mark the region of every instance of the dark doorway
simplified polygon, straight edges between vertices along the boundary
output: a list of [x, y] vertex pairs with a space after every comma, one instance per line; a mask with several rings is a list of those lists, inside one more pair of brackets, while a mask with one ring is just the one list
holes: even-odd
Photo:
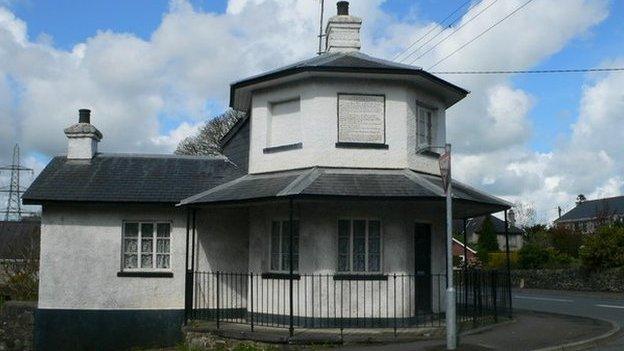
[[417, 223], [416, 222], [414, 235], [415, 249], [415, 305], [418, 311], [431, 312], [431, 292], [432, 288], [431, 265], [431, 224]]

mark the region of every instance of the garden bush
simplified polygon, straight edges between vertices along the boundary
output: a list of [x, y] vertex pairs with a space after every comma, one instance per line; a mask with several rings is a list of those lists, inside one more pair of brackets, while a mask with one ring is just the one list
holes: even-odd
[[591, 270], [598, 270], [619, 267], [624, 267], [624, 225], [614, 225], [612, 226], [599, 227], [595, 234], [586, 237], [584, 243], [580, 249], [580, 256], [583, 266]]
[[[489, 254], [489, 258], [487, 267], [490, 269], [507, 269], [507, 256], [505, 252], [495, 252]], [[518, 267], [518, 263], [519, 257], [518, 252], [510, 252], [510, 265], [512, 270]]]

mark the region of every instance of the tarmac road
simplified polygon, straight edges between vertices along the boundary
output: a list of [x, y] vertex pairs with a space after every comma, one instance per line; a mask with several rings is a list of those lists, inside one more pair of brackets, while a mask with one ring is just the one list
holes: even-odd
[[[514, 309], [521, 309], [587, 317], [612, 321], [618, 324], [624, 331], [624, 294], [581, 292], [553, 291], [548, 290], [513, 290], [513, 297]], [[621, 332], [618, 336], [610, 340], [603, 345], [599, 346], [593, 350], [607, 351], [624, 350], [624, 332]]]

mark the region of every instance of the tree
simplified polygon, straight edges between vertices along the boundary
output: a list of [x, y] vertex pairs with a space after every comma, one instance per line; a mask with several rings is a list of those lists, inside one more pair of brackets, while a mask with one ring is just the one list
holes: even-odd
[[519, 201], [514, 203], [513, 210], [515, 214], [515, 225], [520, 228], [524, 228], [534, 226], [536, 223], [536, 209], [530, 204]]
[[184, 155], [221, 155], [223, 151], [220, 144], [221, 140], [238, 121], [245, 116], [244, 112], [228, 109], [223, 113], [209, 120], [201, 127], [196, 135], [188, 137], [181, 141], [177, 147], [175, 154]]
[[499, 251], [497, 236], [492, 222], [490, 217], [486, 216], [483, 222], [482, 227], [480, 232], [477, 244], [478, 250], [478, 257], [483, 263], [487, 263], [489, 259], [489, 253], [492, 252]]
[[14, 259], [8, 259], [0, 262], [0, 277], [3, 277], [4, 282], [3, 291], [0, 291], [1, 295], [5, 294], [9, 295], [11, 299], [27, 301], [32, 301], [37, 300], [38, 292], [39, 247], [39, 235], [36, 230], [28, 231], [17, 230], [25, 236], [25, 244], [20, 244], [10, 243], [7, 250], [13, 254]]

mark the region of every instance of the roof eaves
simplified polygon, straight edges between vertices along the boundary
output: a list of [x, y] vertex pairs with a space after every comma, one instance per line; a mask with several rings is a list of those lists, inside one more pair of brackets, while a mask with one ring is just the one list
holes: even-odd
[[257, 76], [230, 84], [230, 101], [229, 106], [234, 108], [234, 96], [236, 90], [242, 88], [263, 82], [299, 73], [308, 72], [332, 72], [355, 73], [384, 74], [413, 75], [412, 76], [419, 75], [447, 88], [449, 88], [464, 96], [468, 95], [469, 91], [447, 81], [421, 69], [413, 68], [396, 68], [386, 67], [382, 68], [366, 67], [321, 66], [295, 66], [283, 70], [269, 73], [265, 75]]
[[322, 171], [315, 167], [304, 172], [300, 175], [286, 187], [276, 194], [277, 197], [287, 196], [298, 195], [314, 181], [322, 174]]
[[217, 186], [205, 191], [181, 200], [176, 206], [182, 206], [194, 203], [197, 200], [201, 198], [231, 186], [240, 182], [249, 177], [251, 175], [246, 175], [242, 176], [231, 181]]
[[421, 185], [431, 191], [435, 194], [439, 196], [444, 196], [444, 192], [443, 189], [437, 186], [426, 179], [419, 174], [409, 169], [405, 169], [404, 172], [405, 176], [418, 185]]

